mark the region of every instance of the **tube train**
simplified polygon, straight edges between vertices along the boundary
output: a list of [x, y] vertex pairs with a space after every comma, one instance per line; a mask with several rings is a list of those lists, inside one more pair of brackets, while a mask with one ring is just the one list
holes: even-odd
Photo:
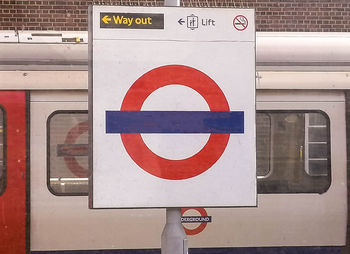
[[[183, 225], [187, 233], [190, 253], [335, 253], [346, 243], [347, 203], [346, 105], [349, 101], [345, 94], [350, 85], [350, 35], [342, 33], [257, 33], [256, 58], [256, 80], [257, 172], [258, 206], [249, 208], [186, 208], [182, 209]], [[165, 222], [165, 209], [148, 209], [92, 210], [88, 208], [88, 91], [88, 63], [87, 32], [11, 32], [0, 32], [0, 231], [0, 254], [17, 253], [159, 253], [161, 233]]]

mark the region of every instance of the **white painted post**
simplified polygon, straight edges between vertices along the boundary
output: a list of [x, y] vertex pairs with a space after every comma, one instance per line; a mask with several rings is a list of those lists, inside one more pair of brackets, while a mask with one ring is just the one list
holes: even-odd
[[[187, 237], [181, 222], [181, 208], [166, 208], [166, 223], [161, 236], [161, 254], [188, 254]], [[180, 6], [180, 0], [164, 0], [164, 6]]]
[[181, 222], [181, 208], [166, 208], [166, 223], [161, 236], [161, 254], [188, 254], [187, 237]]
[[164, 6], [180, 6], [180, 0], [164, 0]]

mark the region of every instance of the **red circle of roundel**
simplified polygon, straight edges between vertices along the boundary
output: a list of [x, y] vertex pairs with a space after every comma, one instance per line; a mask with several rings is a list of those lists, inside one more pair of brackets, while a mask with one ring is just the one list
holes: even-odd
[[[137, 165], [147, 172], [157, 177], [170, 180], [181, 180], [190, 178], [198, 175], [209, 169], [220, 158], [226, 147], [231, 134], [211, 134], [205, 146], [196, 154], [188, 158], [181, 160], [171, 160], [160, 157], [151, 151], [146, 145], [142, 139], [141, 134], [124, 134], [120, 136], [127, 152]], [[229, 105], [223, 93], [217, 84], [209, 77], [205, 74], [193, 68], [181, 65], [169, 65], [156, 68], [146, 73], [134, 82], [128, 91], [122, 103], [121, 111], [140, 111], [144, 102], [150, 94], [159, 88], [169, 85], [181, 85], [189, 87], [198, 92], [206, 101], [211, 111], [229, 111]]]
[[[195, 235], [200, 233], [206, 228], [207, 224], [208, 223], [199, 223], [201, 224], [197, 227], [193, 229], [188, 229], [184, 226], [185, 233], [188, 235]], [[187, 211], [192, 209], [197, 211], [199, 212], [201, 216], [205, 217], [208, 216], [206, 210], [203, 208], [182, 208], [181, 210], [181, 214], [183, 217], [183, 214]]]

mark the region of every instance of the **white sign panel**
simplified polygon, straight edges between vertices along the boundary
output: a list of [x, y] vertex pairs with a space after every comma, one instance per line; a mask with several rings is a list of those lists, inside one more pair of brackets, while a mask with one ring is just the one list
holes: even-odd
[[93, 6], [90, 33], [90, 99], [90, 122], [93, 126], [92, 137], [92, 151], [93, 159], [91, 165], [93, 173], [90, 199], [92, 208], [194, 207], [215, 207], [256, 206], [255, 120], [255, 27], [253, 10], [231, 9], [156, 7], [121, 7]]

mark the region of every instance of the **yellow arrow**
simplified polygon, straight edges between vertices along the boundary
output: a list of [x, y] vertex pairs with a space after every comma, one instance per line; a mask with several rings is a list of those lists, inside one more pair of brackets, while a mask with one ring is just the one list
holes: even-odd
[[108, 22], [111, 21], [111, 18], [107, 17], [109, 16], [104, 16], [102, 19], [102, 21], [106, 24], [110, 23]]

